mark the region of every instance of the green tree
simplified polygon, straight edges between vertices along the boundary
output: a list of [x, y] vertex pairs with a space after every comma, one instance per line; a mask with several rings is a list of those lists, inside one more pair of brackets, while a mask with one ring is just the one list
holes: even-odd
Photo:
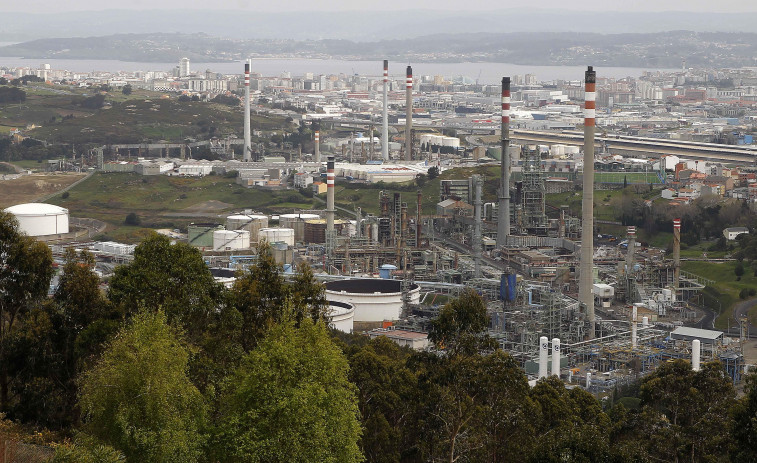
[[321, 320], [325, 317], [328, 306], [328, 302], [325, 296], [325, 289], [324, 285], [316, 281], [312, 268], [308, 263], [303, 261], [298, 264], [296, 274], [291, 285], [291, 299], [295, 314], [295, 318], [299, 323], [303, 318], [308, 317], [315, 321]]
[[439, 168], [435, 166], [428, 168], [427, 175], [429, 180], [432, 180], [439, 176]]
[[16, 329], [35, 302], [39, 301], [47, 295], [53, 272], [52, 263], [52, 255], [49, 247], [43, 243], [25, 235], [19, 228], [18, 222], [12, 214], [0, 210], [0, 410], [7, 411], [9, 407], [9, 377], [8, 346], [10, 341], [16, 333]]
[[127, 314], [136, 313], [140, 307], [153, 308], [163, 308], [169, 321], [183, 326], [191, 340], [199, 336], [216, 312], [222, 298], [222, 286], [216, 282], [198, 250], [185, 243], [172, 244], [168, 237], [156, 234], [152, 234], [135, 249], [134, 259], [130, 264], [117, 267], [110, 283], [108, 295], [109, 299]]
[[733, 408], [733, 420], [731, 424], [731, 433], [733, 437], [734, 443], [731, 453], [731, 460], [734, 462], [742, 462], [757, 461], [757, 373], [753, 372], [745, 377], [744, 396], [737, 401]]
[[245, 356], [240, 367], [230, 380], [222, 401], [219, 419], [218, 447], [213, 457], [219, 461], [248, 462], [358, 462], [363, 460], [357, 444], [361, 432], [358, 416], [356, 388], [348, 379], [348, 364], [343, 354], [330, 338], [323, 322], [315, 323], [308, 319], [296, 326], [294, 320], [288, 318], [272, 327], [256, 348]]
[[745, 271], [744, 267], [742, 262], [738, 262], [734, 269], [734, 274], [739, 278], [744, 275]]
[[111, 343], [96, 366], [84, 374], [81, 384], [80, 400], [85, 432], [124, 453], [129, 461], [171, 462], [193, 462], [199, 459], [204, 438], [201, 432], [206, 416], [206, 407], [202, 396], [190, 381], [187, 375], [189, 353], [169, 326], [163, 311], [151, 312], [144, 311], [135, 316], [129, 326], [125, 327]]
[[485, 302], [473, 289], [467, 289], [462, 294], [445, 305], [440, 311], [438, 316], [431, 323], [429, 339], [442, 349], [448, 349], [452, 354], [459, 353], [472, 354], [483, 348], [492, 348], [491, 339], [485, 334], [488, 324], [488, 317]]
[[129, 83], [122, 88], [122, 91], [123, 95], [131, 95], [133, 90], [132, 86]]
[[142, 223], [139, 217], [136, 213], [132, 212], [128, 214], [127, 215], [124, 221], [125, 226], [126, 225], [134, 226], [138, 226]]
[[84, 436], [80, 436], [76, 443], [57, 446], [55, 454], [50, 463], [125, 463], [126, 460], [123, 454], [109, 446], [94, 442]]

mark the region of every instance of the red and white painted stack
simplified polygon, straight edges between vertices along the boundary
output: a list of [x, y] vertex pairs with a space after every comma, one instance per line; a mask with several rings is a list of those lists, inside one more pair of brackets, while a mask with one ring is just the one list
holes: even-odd
[[677, 291], [679, 287], [680, 273], [680, 245], [681, 223], [681, 218], [677, 218], [673, 220], [673, 255], [674, 277], [674, 283], [673, 281], [674, 290]]
[[251, 149], [250, 104], [250, 62], [245, 63], [244, 72], [245, 101], [244, 110], [244, 136], [243, 159], [245, 161], [251, 161]]
[[510, 174], [509, 139], [510, 107], [511, 102], [510, 87], [510, 77], [502, 77], [501, 111], [501, 175], [499, 188], [498, 209], [497, 247], [501, 247], [506, 245], [507, 236], [510, 234], [510, 194], [509, 190]]
[[382, 157], [385, 162], [389, 161], [389, 148], [388, 125], [388, 60], [383, 60], [383, 97], [382, 120], [382, 132], [381, 137], [382, 153]]
[[412, 67], [407, 65], [406, 74], [406, 121], [405, 144], [405, 160], [409, 161], [412, 160], [412, 129], [413, 105], [412, 96], [413, 82]]
[[593, 294], [593, 220], [594, 166], [594, 148], [596, 105], [596, 73], [590, 65], [585, 74], [584, 144], [583, 175], [582, 222], [582, 233], [580, 257], [579, 300], [584, 307], [586, 312], [588, 325], [588, 335], [591, 340], [595, 337], [595, 320]]
[[320, 162], [320, 134], [318, 130], [317, 129], [314, 133], [314, 157], [316, 162]]

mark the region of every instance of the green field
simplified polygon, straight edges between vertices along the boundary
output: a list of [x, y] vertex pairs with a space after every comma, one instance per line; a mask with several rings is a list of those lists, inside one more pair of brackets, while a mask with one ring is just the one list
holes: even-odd
[[[68, 208], [73, 216], [96, 218], [109, 224], [106, 234], [111, 238], [129, 242], [138, 241], [141, 235], [139, 228], [125, 226], [123, 222], [129, 213], [134, 212], [140, 217], [142, 226], [146, 228], [184, 228], [188, 223], [218, 220], [222, 222], [228, 212], [245, 208], [272, 213], [292, 212], [297, 209], [308, 209], [321, 206], [311, 198], [307, 198], [295, 190], [274, 191], [244, 188], [236, 184], [233, 179], [213, 175], [199, 178], [156, 176], [143, 177], [136, 174], [120, 173], [98, 173], [70, 190], [68, 198], [55, 197], [48, 201]], [[175, 213], [196, 214], [195, 217], [177, 217], [170, 215]]]
[[[706, 288], [703, 302], [709, 307], [718, 312], [722, 306], [722, 311], [715, 321], [715, 328], [720, 329], [727, 329], [729, 318], [732, 326], [734, 322], [732, 318], [734, 305], [740, 301], [739, 292], [743, 289], [757, 288], [757, 278], [749, 267], [745, 267], [745, 273], [738, 282], [734, 272], [737, 262], [733, 261], [719, 263], [703, 261], [684, 261], [681, 265], [682, 270], [687, 271], [708, 279], [715, 281], [714, 286]], [[749, 312], [749, 318], [752, 323], [757, 323], [757, 307]]]
[[595, 183], [610, 183], [623, 184], [625, 179], [629, 185], [634, 184], [659, 184], [661, 183], [660, 179], [656, 173], [648, 172], [595, 172]]

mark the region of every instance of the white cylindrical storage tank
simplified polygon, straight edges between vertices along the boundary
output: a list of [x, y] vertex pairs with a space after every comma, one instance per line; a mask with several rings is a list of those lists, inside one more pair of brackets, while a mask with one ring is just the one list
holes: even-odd
[[30, 236], [43, 236], [64, 234], [69, 233], [69, 212], [67, 209], [54, 205], [42, 203], [27, 203], [13, 206], [4, 210], [14, 215], [19, 223], [20, 230]]
[[649, 326], [649, 319], [647, 316], [643, 316], [642, 319], [642, 328], [648, 328]]
[[692, 341], [692, 370], [696, 371], [700, 371], [700, 361], [701, 349], [700, 340], [696, 339]]
[[561, 353], [560, 338], [552, 338], [552, 363], [551, 374], [557, 376], [559, 379], [560, 375], [560, 363]]
[[458, 148], [460, 146], [460, 142], [458, 138], [454, 137], [443, 137], [442, 140], [442, 146]]
[[586, 377], [586, 386], [585, 384], [586, 389], [589, 389], [591, 385], [591, 372], [587, 372]]
[[261, 228], [258, 233], [259, 239], [265, 239], [268, 243], [283, 242], [290, 246], [294, 246], [295, 240], [295, 233], [294, 229], [288, 228]]
[[564, 153], [567, 155], [578, 155], [580, 150], [578, 146], [566, 145], [564, 149]]
[[551, 146], [551, 149], [550, 154], [553, 156], [563, 156], [565, 153], [565, 145], [560, 144], [556, 144]]
[[[401, 280], [374, 279], [365, 278], [361, 279], [348, 279], [332, 281], [325, 284], [326, 289], [325, 294], [328, 301], [344, 302], [352, 304], [355, 309], [354, 320], [358, 322], [374, 322], [399, 319], [403, 307], [402, 284]], [[420, 296], [420, 287], [416, 284], [411, 284], [408, 294], [410, 304], [419, 304]]]
[[294, 238], [296, 242], [302, 242], [304, 239], [304, 229], [306, 221], [311, 220], [320, 219], [321, 215], [310, 213], [294, 213], [290, 214], [283, 214], [279, 216], [279, 225], [283, 228], [292, 228], [295, 232], [295, 236]]
[[248, 230], [250, 233], [250, 237], [251, 241], [257, 241], [258, 237], [258, 233], [261, 228], [268, 228], [268, 217], [264, 215], [253, 215], [242, 214], [238, 215], [231, 215], [226, 218], [226, 230]]
[[548, 356], [549, 342], [547, 336], [541, 336], [540, 339], [539, 362], [538, 367], [538, 379], [544, 378], [547, 376], [548, 366]]
[[249, 249], [250, 247], [250, 232], [246, 230], [217, 230], [213, 232], [213, 250], [218, 251], [230, 250]]
[[327, 309], [326, 318], [329, 325], [330, 326], [335, 329], [347, 333], [352, 333], [355, 313], [355, 309], [353, 305], [345, 302], [329, 301], [329, 305]]

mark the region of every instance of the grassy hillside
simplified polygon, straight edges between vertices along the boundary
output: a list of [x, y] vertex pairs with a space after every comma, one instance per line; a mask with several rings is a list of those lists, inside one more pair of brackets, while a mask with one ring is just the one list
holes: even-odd
[[[739, 292], [743, 289], [757, 288], [757, 277], [751, 269], [747, 267], [744, 274], [738, 282], [734, 272], [737, 262], [733, 261], [725, 262], [685, 261], [681, 264], [683, 270], [716, 281], [713, 286], [706, 289], [703, 302], [717, 312], [722, 306], [722, 311], [715, 321], [715, 327], [719, 329], [726, 329], [728, 325], [728, 320], [733, 314], [733, 306], [740, 301]], [[757, 323], [757, 310], [752, 310], [749, 316], [752, 323]], [[731, 317], [731, 326], [733, 326], [733, 321]]]

